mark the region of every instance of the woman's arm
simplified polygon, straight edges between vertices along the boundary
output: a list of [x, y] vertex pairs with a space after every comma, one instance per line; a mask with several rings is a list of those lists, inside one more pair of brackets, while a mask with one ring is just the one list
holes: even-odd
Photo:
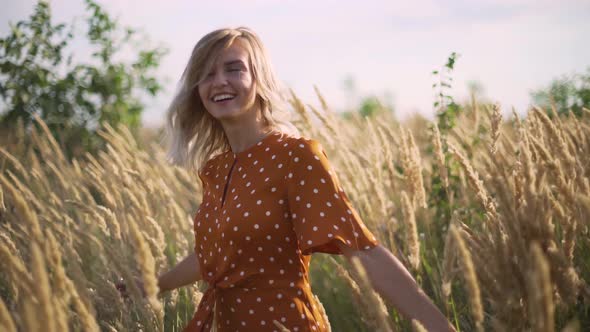
[[357, 257], [366, 271], [369, 280], [376, 291], [387, 301], [396, 307], [406, 318], [418, 320], [428, 331], [455, 331], [446, 318], [430, 300], [424, 292], [419, 287], [411, 275], [399, 260], [388, 250], [380, 245], [369, 250], [354, 250], [340, 243], [340, 248], [349, 261], [353, 257]]
[[164, 292], [178, 288], [198, 281], [201, 277], [200, 266], [195, 252], [192, 252], [180, 262], [171, 269], [158, 277], [158, 286], [160, 290], [160, 294]]

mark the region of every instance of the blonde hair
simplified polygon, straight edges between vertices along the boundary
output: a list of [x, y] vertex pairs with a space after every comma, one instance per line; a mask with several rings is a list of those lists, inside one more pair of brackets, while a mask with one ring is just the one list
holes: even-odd
[[235, 29], [229, 28], [220, 29], [210, 32], [197, 42], [193, 50], [187, 65], [180, 79], [178, 90], [168, 109], [167, 115], [166, 136], [168, 143], [168, 158], [171, 163], [185, 167], [192, 171], [200, 169], [204, 163], [216, 154], [223, 152], [230, 148], [222, 126], [219, 121], [209, 114], [203, 104], [197, 91], [198, 84], [205, 78], [219, 51], [232, 45], [236, 38], [240, 38], [244, 43], [250, 55], [250, 65], [253, 77], [256, 84], [256, 94], [262, 117], [267, 125], [288, 134], [299, 135], [298, 130], [287, 118], [286, 104], [278, 82], [273, 71], [266, 51], [259, 37], [250, 28], [240, 27]]

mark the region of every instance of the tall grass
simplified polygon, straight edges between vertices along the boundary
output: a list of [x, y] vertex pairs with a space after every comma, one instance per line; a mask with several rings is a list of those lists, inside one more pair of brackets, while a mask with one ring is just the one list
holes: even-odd
[[[549, 118], [543, 110], [534, 108], [521, 120], [517, 115], [504, 122], [498, 106], [473, 104], [459, 116], [456, 127], [445, 133], [419, 116], [401, 125], [390, 114], [342, 119], [330, 111], [322, 97], [320, 110], [306, 105], [293, 94], [296, 123], [303, 133], [321, 141], [348, 195], [370, 230], [408, 267], [420, 285], [459, 330], [534, 331], [577, 330], [590, 325], [590, 250], [590, 110], [581, 117]], [[188, 322], [201, 298], [200, 283], [157, 297], [155, 274], [169, 268], [193, 249], [192, 216], [200, 202], [202, 191], [197, 176], [167, 164], [162, 148], [153, 140], [136, 141], [126, 128], [105, 128], [101, 134], [109, 144], [104, 152], [69, 161], [42, 121], [29, 131], [19, 127], [0, 149], [0, 331], [57, 331], [178, 331]], [[340, 257], [318, 255], [313, 259], [311, 275], [314, 292], [318, 294], [333, 331], [423, 331], [421, 324], [405, 320], [371, 290], [361, 266], [348, 264]], [[127, 280], [142, 279], [146, 287], [146, 298], [134, 284], [129, 282], [130, 296], [122, 299], [114, 285], [119, 278]]]

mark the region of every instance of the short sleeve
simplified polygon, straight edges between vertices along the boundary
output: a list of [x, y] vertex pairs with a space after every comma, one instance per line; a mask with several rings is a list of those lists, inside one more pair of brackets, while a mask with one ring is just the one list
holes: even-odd
[[300, 138], [291, 152], [287, 177], [287, 190], [289, 206], [294, 230], [297, 236], [301, 251], [305, 255], [315, 252], [320, 252], [334, 254], [343, 254], [337, 244], [339, 242], [355, 250], [365, 250], [378, 246], [378, 241], [365, 225], [349, 201], [328, 161], [327, 155], [318, 141]]

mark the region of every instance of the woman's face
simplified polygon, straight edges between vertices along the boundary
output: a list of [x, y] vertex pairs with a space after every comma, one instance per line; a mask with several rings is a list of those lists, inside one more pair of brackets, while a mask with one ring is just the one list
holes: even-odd
[[238, 38], [227, 48], [223, 49], [218, 53], [210, 70], [206, 77], [198, 86], [198, 92], [204, 106], [213, 117], [219, 120], [237, 117], [253, 109], [256, 98], [256, 90], [250, 66], [249, 54], [247, 50], [244, 46], [244, 42]]

